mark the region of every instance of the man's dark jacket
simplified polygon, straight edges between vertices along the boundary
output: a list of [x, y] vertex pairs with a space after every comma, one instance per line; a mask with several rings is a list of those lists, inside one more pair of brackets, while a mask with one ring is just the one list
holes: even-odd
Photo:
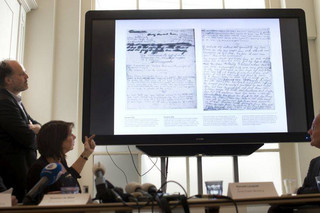
[[319, 192], [315, 178], [316, 176], [320, 176], [319, 171], [320, 173], [320, 157], [318, 157], [313, 159], [312, 159], [310, 163], [307, 175], [304, 180], [303, 186], [298, 189], [297, 193], [300, 194], [319, 193]]
[[16, 195], [17, 199], [21, 202], [25, 193], [26, 181], [26, 177], [29, 169], [36, 159], [36, 151], [37, 147], [36, 142], [36, 135], [29, 127], [29, 119], [34, 124], [40, 124], [31, 118], [26, 111], [24, 113], [15, 99], [6, 89], [1, 88], [0, 91], [0, 175], [3, 179], [3, 181], [7, 188], [13, 187], [13, 194]]

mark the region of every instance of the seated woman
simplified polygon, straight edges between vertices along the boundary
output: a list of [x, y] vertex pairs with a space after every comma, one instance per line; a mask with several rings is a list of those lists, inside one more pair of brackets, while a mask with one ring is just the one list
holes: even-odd
[[53, 184], [45, 188], [43, 193], [36, 199], [40, 201], [43, 195], [49, 192], [53, 193], [59, 191], [61, 187], [71, 187], [78, 186], [80, 190], [80, 187], [77, 179], [81, 178], [80, 173], [89, 157], [93, 152], [95, 147], [95, 143], [93, 139], [95, 135], [93, 135], [90, 137], [85, 137], [84, 150], [77, 160], [73, 164], [71, 167], [68, 166], [66, 160], [66, 153], [73, 149], [75, 141], [76, 136], [72, 133], [73, 123], [66, 122], [62, 121], [50, 121], [42, 126], [37, 136], [38, 149], [41, 155], [32, 166], [28, 172], [27, 181], [27, 190], [29, 191], [40, 179], [40, 174], [42, 170], [47, 164], [52, 163], [60, 163], [62, 166], [62, 174], [58, 180]]

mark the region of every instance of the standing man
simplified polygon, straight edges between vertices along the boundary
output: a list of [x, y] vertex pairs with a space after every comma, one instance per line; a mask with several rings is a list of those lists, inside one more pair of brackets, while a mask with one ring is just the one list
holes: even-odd
[[36, 135], [39, 131], [41, 127], [39, 123], [30, 117], [22, 104], [21, 99], [20, 92], [24, 91], [28, 89], [28, 77], [22, 65], [18, 62], [14, 60], [5, 60], [0, 62], [0, 175], [3, 179], [4, 184], [9, 188], [13, 187], [13, 193], [21, 203], [25, 194], [26, 180], [27, 173], [30, 167], [36, 159], [36, 152], [37, 148], [36, 141]]

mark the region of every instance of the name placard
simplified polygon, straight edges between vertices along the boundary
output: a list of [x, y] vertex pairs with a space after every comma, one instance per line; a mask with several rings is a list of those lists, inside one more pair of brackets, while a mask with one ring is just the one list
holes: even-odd
[[86, 204], [90, 202], [91, 198], [89, 194], [45, 194], [43, 198], [39, 205], [40, 206], [46, 206], [65, 205], [77, 205]]
[[228, 188], [228, 196], [234, 199], [254, 198], [267, 197], [277, 197], [278, 195], [274, 186], [273, 182], [249, 182], [247, 183], [229, 183]]
[[8, 207], [12, 206], [11, 198], [11, 194], [7, 193], [0, 193], [0, 207]]

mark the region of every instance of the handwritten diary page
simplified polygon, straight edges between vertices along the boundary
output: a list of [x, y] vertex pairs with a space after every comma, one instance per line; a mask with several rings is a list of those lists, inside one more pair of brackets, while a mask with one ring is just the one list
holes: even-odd
[[192, 19], [176, 20], [121, 20], [116, 23], [115, 70], [115, 115], [114, 120], [115, 134], [162, 134], [227, 133], [283, 132], [287, 132], [287, 127], [281, 44], [279, 19]]
[[127, 109], [177, 109], [197, 108], [196, 91], [196, 76], [195, 63], [194, 40], [194, 33], [193, 29], [163, 29], [161, 30], [128, 30], [127, 35], [126, 75], [127, 87]]

